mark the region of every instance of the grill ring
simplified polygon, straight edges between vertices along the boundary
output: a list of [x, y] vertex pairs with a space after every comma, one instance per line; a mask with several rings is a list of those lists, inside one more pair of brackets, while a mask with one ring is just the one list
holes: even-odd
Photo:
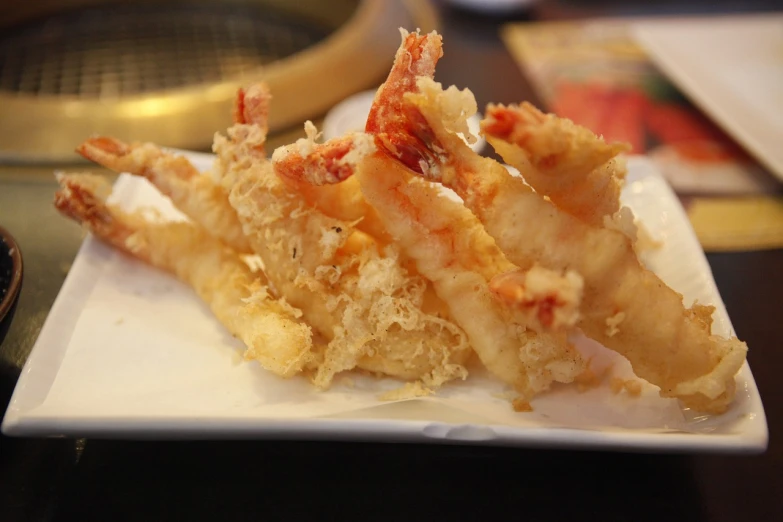
[[[89, 135], [106, 134], [128, 141], [150, 141], [164, 146], [208, 151], [215, 133], [230, 125], [231, 109], [238, 87], [263, 79], [274, 95], [270, 111], [270, 130], [274, 132], [300, 125], [306, 119], [315, 119], [347, 95], [378, 84], [385, 77], [400, 39], [397, 27], [437, 29], [437, 17], [428, 2], [409, 0], [344, 0], [327, 4], [333, 12], [338, 4], [346, 9], [343, 23], [332, 12], [331, 25], [277, 11], [270, 5], [211, 4], [114, 6], [109, 10], [93, 6], [69, 13], [55, 13], [46, 19], [4, 30], [0, 42], [1, 64], [0, 79], [0, 163], [74, 163], [82, 160], [72, 150]], [[94, 25], [84, 31], [106, 36], [102, 39], [66, 33], [64, 22]], [[149, 20], [141, 34], [159, 43], [150, 45], [130, 29], [117, 29], [119, 24], [138, 30], [140, 20]], [[113, 42], [127, 52], [106, 51], [104, 46], [79, 42]], [[35, 45], [22, 45], [32, 36], [49, 51], [34, 55]], [[173, 27], [192, 32], [177, 45], [166, 38], [182, 38]], [[291, 37], [284, 42], [276, 39], [283, 24]], [[266, 33], [244, 27], [265, 23]], [[27, 63], [27, 72], [20, 73], [16, 62]], [[69, 46], [77, 51], [69, 55], [64, 50]], [[148, 53], [154, 53], [151, 66]]]

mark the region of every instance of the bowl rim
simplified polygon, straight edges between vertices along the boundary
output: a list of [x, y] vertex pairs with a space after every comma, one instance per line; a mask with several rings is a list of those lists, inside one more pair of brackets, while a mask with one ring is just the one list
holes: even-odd
[[0, 302], [0, 321], [4, 318], [13, 305], [20, 290], [23, 274], [23, 262], [20, 248], [17, 242], [7, 229], [0, 225], [0, 236], [9, 248], [12, 262], [12, 272], [9, 286], [5, 295]]

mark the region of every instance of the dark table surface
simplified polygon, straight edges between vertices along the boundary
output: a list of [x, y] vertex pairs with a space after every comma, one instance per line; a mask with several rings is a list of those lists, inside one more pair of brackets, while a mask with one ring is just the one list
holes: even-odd
[[[357, 520], [372, 519], [471, 520], [504, 519], [547, 520], [776, 520], [783, 517], [783, 413], [778, 403], [783, 392], [783, 306], [783, 250], [708, 255], [710, 265], [739, 337], [750, 345], [749, 359], [765, 405], [770, 433], [770, 447], [762, 456], [658, 455], [449, 446], [274, 441], [258, 442], [174, 442], [0, 438], [0, 520], [287, 520], [304, 518]], [[7, 168], [0, 174], [0, 218], [21, 243], [28, 265], [16, 317], [0, 350], [0, 404], [4, 410], [19, 374], [79, 245], [79, 231], [56, 217], [49, 202], [54, 188], [51, 175], [17, 174]], [[438, 80], [472, 88], [481, 106], [489, 101], [509, 102], [536, 98], [497, 36], [498, 25], [510, 19], [489, 18], [440, 6], [446, 52], [438, 71]], [[545, 2], [530, 12], [513, 15], [519, 20], [619, 15], [774, 9], [774, 2], [583, 2]], [[36, 220], [29, 219], [28, 208], [36, 208]], [[14, 196], [2, 188], [14, 185]]]

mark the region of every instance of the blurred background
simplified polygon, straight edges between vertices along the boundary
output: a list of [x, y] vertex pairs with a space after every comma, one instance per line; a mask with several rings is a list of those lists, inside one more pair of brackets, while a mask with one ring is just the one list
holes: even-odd
[[437, 24], [429, 3], [377, 0], [294, 1], [276, 0], [44, 0], [38, 1], [6, 0], [0, 8], [0, 156], [7, 163], [63, 162], [75, 161], [74, 146], [92, 133], [107, 134], [126, 140], [143, 140], [174, 147], [208, 151], [214, 132], [230, 124], [231, 106], [238, 86], [263, 78], [269, 83], [275, 98], [270, 117], [273, 132], [300, 124], [304, 119], [317, 117], [342, 98], [380, 81], [399, 41], [397, 27], [417, 26], [430, 31]]
[[[238, 87], [261, 78], [269, 83], [274, 97], [270, 118], [273, 146], [297, 136], [305, 119], [320, 120], [332, 106], [353, 94], [378, 85], [385, 75], [399, 41], [398, 28], [438, 30], [445, 35], [446, 51], [437, 79], [473, 88], [480, 105], [490, 102], [516, 102], [527, 99], [584, 124], [609, 138], [630, 141], [639, 153], [650, 151], [645, 136], [670, 139], [660, 122], [617, 122], [618, 114], [641, 107], [628, 97], [610, 100], [614, 116], [609, 123], [574, 109], [608, 100], [607, 92], [634, 81], [658, 98], [670, 91], [669, 99], [682, 106], [674, 91], [632, 45], [625, 28], [607, 24], [594, 25], [586, 32], [572, 26], [554, 26], [545, 22], [608, 17], [627, 17], [763, 11], [776, 10], [776, 2], [758, 0], [747, 2], [726, 1], [496, 0], [166, 0], [5, 0], [0, 7], [0, 162], [6, 165], [67, 164], [81, 161], [72, 149], [91, 134], [108, 134], [124, 140], [142, 140], [179, 148], [208, 151], [214, 133], [230, 124], [231, 105]], [[710, 134], [721, 151], [746, 164], [742, 175], [722, 175], [731, 190], [753, 192], [774, 186], [741, 152], [706, 123], [675, 109], [666, 113], [702, 136]], [[465, 53], [476, 54], [501, 39], [515, 62], [493, 60], [467, 86], [457, 69]], [[532, 89], [503, 90], [502, 75], [521, 72]], [[450, 42], [450, 27], [462, 36]], [[557, 93], [554, 88], [581, 75]], [[680, 173], [681, 189], [690, 181]], [[551, 43], [542, 46], [542, 33]], [[641, 56], [630, 63], [629, 53]], [[714, 153], [701, 148], [695, 154]], [[580, 83], [593, 89], [587, 93]]]

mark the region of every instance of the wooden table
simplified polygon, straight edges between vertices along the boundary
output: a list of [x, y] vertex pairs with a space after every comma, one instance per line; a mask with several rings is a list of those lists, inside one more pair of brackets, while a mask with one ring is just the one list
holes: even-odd
[[[291, 520], [303, 518], [346, 520], [668, 520], [774, 520], [783, 516], [783, 412], [777, 403], [783, 396], [783, 306], [783, 250], [707, 256], [738, 334], [750, 347], [749, 360], [766, 406], [770, 432], [770, 449], [760, 456], [656, 455], [593, 452], [526, 450], [454, 446], [359, 444], [312, 442], [161, 442], [145, 441], [0, 439], [0, 519], [25, 521], [74, 520]], [[4, 407], [79, 244], [79, 233], [54, 214], [49, 203], [55, 186], [48, 169], [19, 171], [5, 167], [0, 174], [0, 220], [18, 236], [27, 262], [26, 278], [15, 321], [0, 350], [0, 403]], [[437, 72], [440, 81], [472, 88], [481, 106], [489, 101], [509, 102], [536, 98], [496, 35], [501, 19], [486, 18], [440, 6], [447, 52]], [[715, 10], [714, 2], [676, 4], [671, 2], [599, 3], [583, 1], [570, 4], [545, 2], [520, 19], [570, 18], [596, 14], [636, 14]], [[773, 3], [759, 1], [750, 8], [767, 10]]]

